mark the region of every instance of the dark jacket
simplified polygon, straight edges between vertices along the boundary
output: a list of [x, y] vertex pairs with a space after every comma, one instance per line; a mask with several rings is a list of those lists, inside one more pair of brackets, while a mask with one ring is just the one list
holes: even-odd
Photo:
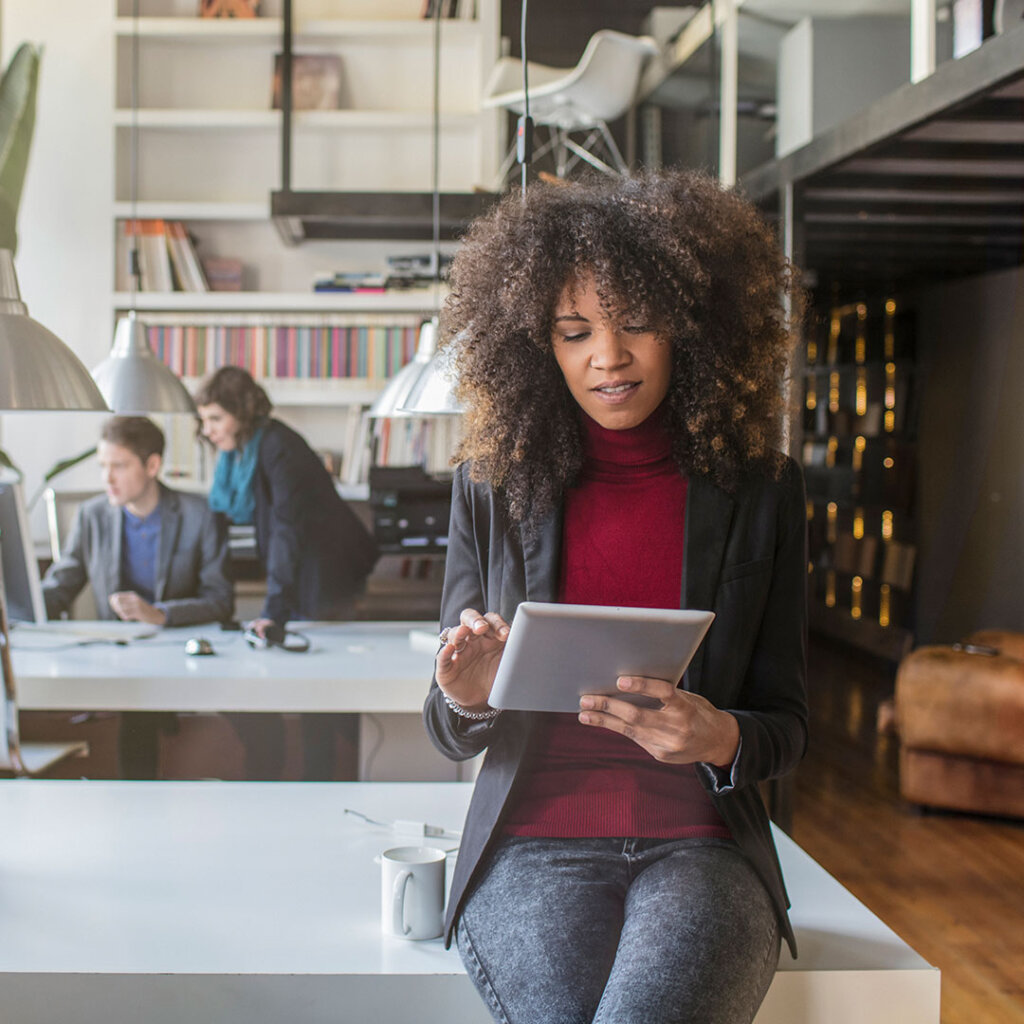
[[356, 598], [361, 594], [378, 555], [376, 542], [348, 504], [338, 495], [333, 481], [314, 451], [297, 432], [277, 420], [269, 420], [262, 436], [253, 484], [255, 502], [254, 521], [257, 547], [267, 573], [267, 594], [262, 616], [282, 624], [295, 619], [335, 619], [347, 617]]
[[[233, 589], [227, 573], [228, 546], [223, 520], [210, 509], [205, 496], [176, 491], [160, 484], [160, 534], [153, 602], [165, 611], [167, 627], [230, 619], [233, 611]], [[53, 618], [67, 610], [87, 583], [92, 586], [100, 619], [117, 618], [109, 604], [110, 595], [122, 589], [121, 560], [123, 529], [122, 508], [110, 504], [105, 495], [100, 495], [79, 505], [67, 545], [58, 560], [49, 570], [41, 585], [48, 617]]]
[[[758, 782], [787, 773], [802, 757], [806, 744], [806, 520], [802, 475], [791, 459], [779, 480], [758, 472], [745, 476], [732, 494], [699, 477], [689, 479], [681, 607], [714, 610], [715, 620], [684, 677], [683, 686], [736, 715], [742, 737], [732, 776], [706, 765], [698, 765], [698, 775], [733, 836], [766, 885], [778, 913], [781, 929], [795, 955], [795, 944], [787, 913], [789, 905]], [[550, 515], [530, 537], [509, 523], [500, 502], [487, 485], [471, 483], [465, 464], [456, 472], [441, 616], [441, 625], [456, 625], [464, 608], [498, 612], [510, 623], [521, 600], [552, 601], [557, 597], [562, 527], [561, 511]], [[435, 679], [424, 706], [425, 723], [435, 745], [451, 759], [462, 760], [487, 749], [468, 812], [450, 893], [445, 935], [449, 944], [464, 896], [501, 830], [502, 817], [539, 713], [506, 711], [492, 721], [476, 722], [459, 717], [446, 706]]]

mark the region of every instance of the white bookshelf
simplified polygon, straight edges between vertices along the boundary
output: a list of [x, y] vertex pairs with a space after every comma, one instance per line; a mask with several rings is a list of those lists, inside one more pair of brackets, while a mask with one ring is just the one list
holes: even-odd
[[389, 313], [431, 315], [437, 308], [433, 292], [427, 288], [409, 291], [395, 291], [384, 293], [306, 292], [267, 292], [255, 291], [191, 293], [187, 292], [137, 293], [133, 300], [130, 293], [120, 292], [114, 294], [114, 307], [123, 310], [133, 307], [138, 311], [171, 312], [253, 312], [285, 314], [299, 312], [384, 314]]
[[[135, 216], [146, 219], [160, 218], [183, 221], [260, 221], [269, 219], [269, 199], [265, 201], [249, 202], [205, 202], [200, 200], [190, 202], [156, 201], [135, 203], [135, 209], [129, 201], [114, 202], [113, 216], [120, 221]], [[115, 294], [115, 304], [119, 301]]]
[[[183, 109], [142, 109], [134, 115], [131, 110], [119, 109], [114, 114], [114, 127], [129, 129], [134, 121], [140, 129], [242, 131], [255, 129], [278, 132], [282, 115], [277, 111], [222, 109]], [[342, 131], [348, 129], [374, 129], [384, 131], [413, 130], [429, 130], [432, 124], [430, 112], [394, 110], [319, 110], [293, 112], [293, 125], [298, 130]], [[441, 114], [440, 123], [441, 132], [452, 129], [474, 130], [477, 118], [474, 112]]]
[[[196, 0], [139, 0], [138, 189], [133, 211], [141, 218], [182, 221], [197, 239], [200, 257], [239, 257], [245, 265], [242, 293], [126, 293], [115, 290], [117, 223], [131, 217], [131, 58], [135, 24], [131, 0], [35, 0], [0, 4], [4, 59], [25, 39], [43, 45], [34, 141], [19, 217], [18, 276], [30, 313], [69, 344], [88, 367], [97, 365], [110, 349], [116, 318], [133, 307], [143, 314], [180, 316], [320, 314], [426, 316], [438, 308], [433, 291], [389, 295], [313, 294], [313, 278], [325, 271], [384, 271], [386, 256], [425, 253], [428, 242], [311, 242], [288, 249], [269, 217], [271, 191], [280, 188], [280, 113], [270, 110], [274, 57], [281, 49], [282, 0], [263, 0], [259, 19], [199, 19]], [[418, 19], [422, 0], [295, 0], [295, 53], [338, 53], [344, 73], [340, 111], [296, 112], [292, 187], [359, 192], [426, 192], [431, 182], [432, 24]], [[499, 0], [478, 0], [476, 19], [442, 21], [440, 183], [443, 191], [467, 191], [492, 180], [501, 152], [500, 114], [478, 109], [487, 76], [499, 54]], [[377, 384], [332, 381], [301, 389], [274, 380], [267, 385], [288, 419], [319, 448], [337, 447], [338, 424], [375, 397]], [[102, 417], [69, 414], [59, 422], [30, 417], [2, 417], [3, 443], [35, 486], [45, 470], [95, 434]], [[92, 467], [83, 470], [85, 485], [96, 479]], [[41, 516], [32, 531], [46, 533]]]
[[[142, 0], [139, 18], [129, 17], [131, 0], [118, 0], [113, 25], [115, 71], [113, 121], [115, 140], [115, 199], [120, 217], [130, 196], [132, 127], [138, 128], [138, 199], [150, 212], [184, 203], [251, 206], [279, 187], [281, 113], [270, 108], [274, 60], [281, 48], [280, 4], [267, 0], [267, 16], [254, 19], [202, 19], [194, 16], [194, 0]], [[339, 109], [293, 111], [292, 186], [309, 191], [429, 192], [432, 166], [433, 24], [417, 17], [421, 0], [345, 1], [295, 0], [294, 53], [336, 55], [341, 65]], [[492, 180], [500, 153], [499, 114], [479, 108], [484, 86], [499, 49], [499, 0], [477, 0], [477, 18], [441, 20], [439, 185], [443, 192], [468, 192]], [[131, 53], [137, 44], [140, 70], [133, 110]]]
[[[386, 255], [426, 252], [429, 243], [318, 242], [287, 249], [269, 219], [269, 193], [279, 186], [281, 113], [270, 105], [274, 59], [281, 47], [280, 0], [265, 0], [262, 17], [249, 20], [196, 18], [194, 0], [142, 0], [138, 19], [131, 17], [131, 0], [117, 0], [113, 28], [115, 72], [111, 118], [114, 141], [114, 227], [129, 216], [182, 221], [196, 240], [199, 257], [232, 257], [244, 260], [243, 292], [112, 292], [111, 309], [115, 318], [131, 307], [151, 322], [210, 323], [222, 314], [226, 325], [250, 321], [285, 324], [311, 314], [350, 319], [362, 314], [378, 325], [392, 315], [399, 324], [436, 312], [441, 294], [432, 288], [386, 293], [313, 293], [316, 273], [338, 271], [384, 272]], [[337, 54], [343, 74], [339, 109], [293, 111], [292, 185], [297, 189], [356, 192], [426, 192], [431, 186], [433, 24], [417, 17], [421, 0], [295, 0], [293, 52]], [[441, 25], [440, 157], [439, 182], [442, 191], [467, 192], [492, 179], [500, 152], [497, 116], [479, 108], [484, 84], [498, 53], [499, 0], [478, 0], [476, 19], [445, 19]], [[339, 435], [352, 434], [352, 415], [370, 406], [385, 382], [377, 379], [301, 380], [269, 377], [261, 381], [282, 414], [322, 449], [340, 448]], [[131, 202], [131, 144], [133, 128], [138, 136], [138, 193]], [[132, 110], [132, 48], [138, 45], [140, 73]], [[199, 379], [185, 381], [194, 391]]]
[[[253, 19], [203, 19], [192, 16], [147, 16], [140, 18], [139, 37], [188, 42], [212, 43], [280, 40], [283, 26], [282, 19], [274, 17], [261, 17]], [[380, 16], [370, 19], [335, 17], [327, 19], [295, 19], [293, 30], [296, 45], [300, 47], [313, 40], [343, 38], [377, 38], [406, 39], [422, 41], [431, 37], [433, 29], [428, 20], [404, 18], [386, 19], [387, 5], [381, 5]], [[476, 19], [445, 19], [444, 35], [471, 37], [477, 33]], [[115, 34], [121, 37], [132, 37], [135, 31], [134, 18], [124, 16], [115, 18]]]

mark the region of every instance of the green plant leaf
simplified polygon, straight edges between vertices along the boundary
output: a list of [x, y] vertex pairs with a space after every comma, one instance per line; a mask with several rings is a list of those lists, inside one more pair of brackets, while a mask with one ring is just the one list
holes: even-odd
[[48, 483], [58, 475], [96, 454], [98, 448], [94, 446], [88, 450], [63, 460], [55, 464], [44, 476], [44, 482]]
[[[23, 43], [16, 51], [0, 79], [0, 188], [6, 200], [3, 216], [4, 221], [16, 216], [26, 172], [34, 129], [39, 68], [42, 50], [30, 43]], [[0, 238], [4, 246], [14, 249], [16, 234], [4, 223], [2, 228], [4, 237]]]
[[94, 446], [88, 450], [58, 462], [46, 472], [40, 485], [30, 498], [27, 505], [29, 510], [33, 509], [51, 481], [62, 473], [87, 459], [96, 453], [98, 447]]
[[16, 250], [17, 242], [17, 210], [0, 185], [0, 248], [9, 249], [12, 253]]
[[8, 454], [2, 449], [0, 449], [0, 466], [10, 469], [17, 474], [19, 480], [21, 480], [23, 475], [21, 471], [12, 460]]

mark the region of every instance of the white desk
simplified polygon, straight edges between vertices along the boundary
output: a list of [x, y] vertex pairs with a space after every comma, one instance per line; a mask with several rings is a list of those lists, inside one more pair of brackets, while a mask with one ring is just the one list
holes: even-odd
[[[416, 943], [382, 937], [379, 930], [379, 876], [374, 854], [407, 841], [342, 814], [346, 806], [383, 819], [406, 818], [459, 829], [470, 792], [469, 784], [70, 782], [0, 781], [0, 1018], [7, 1024], [108, 1024], [114, 1022], [248, 1024], [367, 1022], [378, 1024], [485, 1024], [488, 1020], [454, 950], [445, 951], [440, 940]], [[786, 953], [756, 1024], [938, 1024], [940, 975], [785, 837], [778, 836], [802, 958], [794, 964]]]
[[[433, 668], [433, 651], [414, 650], [408, 638], [412, 628], [436, 634], [436, 623], [406, 622], [295, 624], [312, 642], [310, 651], [301, 655], [277, 649], [252, 650], [239, 632], [226, 632], [213, 625], [164, 630], [124, 646], [112, 644], [75, 645], [70, 632], [13, 630], [12, 653], [20, 707], [25, 710], [219, 712], [223, 711], [420, 713]], [[213, 656], [191, 656], [184, 653], [187, 638], [205, 635], [217, 651]]]

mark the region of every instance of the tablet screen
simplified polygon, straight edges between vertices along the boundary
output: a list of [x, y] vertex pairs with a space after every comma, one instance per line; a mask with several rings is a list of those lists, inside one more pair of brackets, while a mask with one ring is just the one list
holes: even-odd
[[524, 602], [517, 608], [489, 700], [491, 707], [513, 710], [579, 712], [579, 698], [583, 693], [612, 694], [623, 699], [632, 699], [614, 686], [619, 675], [640, 675], [678, 682], [715, 616], [712, 612], [694, 610], [631, 608], [534, 602]]

